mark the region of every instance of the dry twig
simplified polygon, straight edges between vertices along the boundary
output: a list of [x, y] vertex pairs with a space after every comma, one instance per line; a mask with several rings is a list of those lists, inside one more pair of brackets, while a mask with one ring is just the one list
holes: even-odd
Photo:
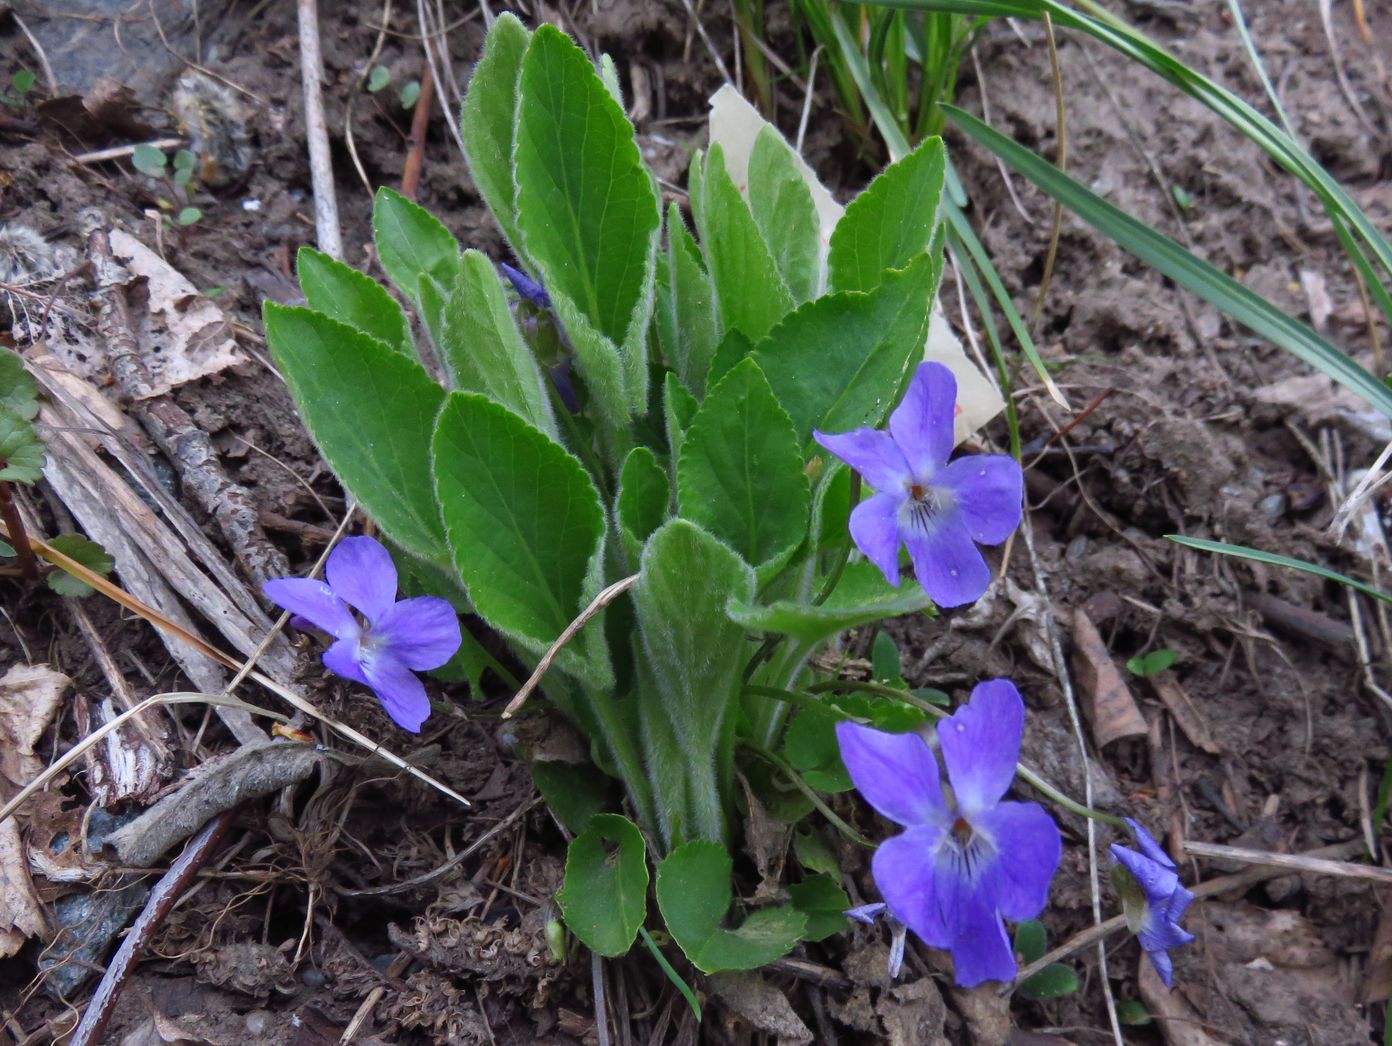
[[298, 0], [298, 21], [305, 117], [314, 204], [317, 242], [320, 250], [336, 260], [343, 260], [343, 249], [322, 93], [323, 66], [320, 42], [316, 0]]

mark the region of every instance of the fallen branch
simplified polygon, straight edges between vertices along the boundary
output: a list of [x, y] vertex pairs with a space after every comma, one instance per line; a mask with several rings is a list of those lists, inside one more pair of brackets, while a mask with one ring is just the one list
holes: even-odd
[[343, 250], [326, 122], [322, 98], [323, 65], [320, 42], [316, 0], [298, 0], [298, 22], [306, 133], [308, 144], [317, 241], [319, 249], [336, 260], [343, 259]]

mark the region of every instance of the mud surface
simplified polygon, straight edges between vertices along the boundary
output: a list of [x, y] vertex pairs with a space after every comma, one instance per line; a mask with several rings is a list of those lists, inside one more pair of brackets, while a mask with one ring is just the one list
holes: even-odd
[[[1074, 416], [1052, 403], [1029, 367], [1012, 364], [1028, 478], [1032, 538], [1012, 542], [1004, 582], [979, 606], [934, 622], [892, 624], [910, 681], [964, 696], [979, 678], [1011, 676], [1031, 705], [1023, 758], [1071, 793], [1147, 823], [1176, 853], [1185, 839], [1296, 853], [1366, 837], [1388, 755], [1388, 707], [1368, 684], [1385, 676], [1388, 624], [1375, 607], [1318, 578], [1196, 554], [1163, 540], [1171, 532], [1221, 539], [1318, 561], [1371, 581], [1386, 563], [1377, 498], [1339, 543], [1326, 530], [1339, 501], [1392, 434], [1360, 405], [1066, 215], [1036, 337]], [[321, 705], [370, 736], [385, 739], [475, 803], [468, 815], [378, 763], [326, 769], [288, 800], [244, 806], [210, 875], [160, 932], [117, 1009], [108, 1042], [335, 1042], [361, 1010], [356, 1042], [596, 1042], [591, 967], [583, 956], [556, 963], [544, 935], [566, 845], [515, 753], [575, 745], [559, 725], [496, 730], [505, 685], [490, 675], [479, 703], [462, 684], [446, 687], [427, 731], [409, 749], [369, 696], [326, 678], [305, 650], [301, 680]], [[250, 362], [178, 389], [173, 398], [211, 438], [229, 478], [251, 490], [262, 523], [295, 570], [307, 569], [342, 516], [344, 498], [304, 433], [258, 342], [262, 301], [294, 301], [293, 255], [314, 237], [293, 4], [239, 5], [203, 24], [165, 3], [71, 19], [41, 4], [16, 7], [55, 60], [63, 95], [90, 96], [100, 74], [123, 76], [132, 89], [73, 134], [74, 106], [38, 83], [39, 129], [0, 129], [0, 225], [24, 224], [71, 259], [86, 252], [78, 215], [88, 208], [151, 245], [229, 315]], [[1207, 110], [1100, 46], [1061, 35], [1070, 173], [1386, 373], [1338, 237], [1314, 199]], [[1196, 904], [1187, 923], [1199, 940], [1176, 955], [1176, 993], [1159, 988], [1131, 938], [1109, 938], [1107, 984], [1118, 1001], [1140, 1000], [1155, 1020], [1125, 1029], [1128, 1042], [1376, 1042], [1392, 977], [1379, 893], [1359, 879], [1284, 875]], [[948, 989], [936, 956], [914, 951], [899, 986], [884, 981], [885, 941], [857, 930], [801, 950], [822, 975], [717, 983], [700, 1032], [644, 953], [607, 966], [608, 991], [641, 1041], [859, 1041], [998, 1041], [1013, 1021], [1015, 1042], [1106, 1041], [1110, 1033], [1096, 949], [1074, 955], [1083, 990], [1058, 1000], [1012, 1004]], [[1296, 0], [1251, 4], [1251, 30], [1297, 134], [1384, 231], [1390, 228], [1387, 50], [1365, 46], [1347, 10], [1335, 10], [1334, 34], [1360, 115], [1331, 74], [1331, 49], [1315, 6]], [[425, 71], [413, 6], [322, 4], [325, 81], [347, 261], [371, 272], [370, 187], [400, 183], [411, 118], [396, 92]], [[675, 199], [720, 75], [681, 5], [600, 1], [558, 19], [567, 30], [616, 57], [645, 152]], [[993, 25], [965, 68], [959, 102], [1047, 158], [1057, 156], [1055, 103], [1042, 27]], [[948, 136], [978, 230], [1023, 314], [1032, 314], [1046, 263], [1053, 204], [952, 132]], [[191, 89], [209, 125], [232, 124], [219, 172], [193, 194], [201, 221], [157, 230], [161, 186], [121, 161], [77, 162], [81, 153], [180, 132], [174, 109]], [[74, 620], [48, 591], [1, 578], [0, 666], [45, 661], [72, 678], [76, 695], [95, 704], [111, 689]], [[1147, 680], [1121, 670], [1146, 732], [1090, 749], [1091, 778], [1081, 768], [1070, 706], [1092, 703], [1074, 648], [1083, 613], [1116, 663], [1162, 648], [1177, 652], [1174, 668]], [[1220, 7], [1136, 3], [1128, 15], [1186, 61], [1255, 101], [1263, 89]], [[430, 126], [419, 199], [467, 245], [503, 251], [438, 110]], [[96, 598], [83, 605], [137, 695], [189, 687], [150, 628]], [[0, 998], [15, 1038], [47, 1042], [68, 1009], [37, 981], [34, 943], [0, 963]], [[1065, 814], [1066, 854], [1044, 922], [1057, 943], [1093, 921], [1085, 822]], [[816, 96], [805, 150], [822, 177], [844, 197], [879, 161], [845, 135], [828, 99]], [[181, 773], [226, 747], [226, 736], [198, 710], [174, 709], [159, 721]], [[461, 7], [446, 35], [456, 78], [465, 76], [483, 38], [480, 18]], [[87, 797], [79, 775], [28, 820], [31, 848], [44, 817], [74, 819]], [[26, 38], [1, 18], [0, 76], [34, 64]], [[840, 848], [848, 884], [875, 896], [862, 853]], [[732, 63], [728, 13], [706, 15], [711, 42]], [[1195, 883], [1238, 871], [1239, 865], [1185, 861], [1181, 869]], [[780, 84], [778, 122], [794, 133], [802, 96]], [[979, 317], [964, 324], [950, 273], [943, 298], [960, 332], [982, 339]], [[44, 527], [67, 529], [56, 497], [33, 501]], [[793, 50], [785, 15], [771, 11], [771, 44]], [[1112, 912], [1103, 829], [1097, 839], [1104, 911]], [[40, 878], [46, 904], [74, 891], [61, 880]], [[372, 65], [391, 70], [384, 91], [363, 90]], [[81, 735], [71, 717], [59, 716], [55, 746]], [[844, 798], [838, 808], [873, 833], [883, 830]], [[197, 87], [170, 49], [213, 75]], [[455, 855], [498, 824], [503, 828], [463, 861]], [[184, 499], [213, 542], [229, 553], [215, 527]], [[1061, 676], [1051, 654], [1055, 639], [1073, 668]]]

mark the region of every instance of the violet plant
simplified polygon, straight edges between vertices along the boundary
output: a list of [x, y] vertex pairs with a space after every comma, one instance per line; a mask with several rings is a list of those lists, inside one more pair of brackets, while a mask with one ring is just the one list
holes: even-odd
[[[275, 581], [267, 595], [333, 637], [324, 664], [375, 690], [398, 725], [417, 730], [429, 711], [416, 675], [450, 656], [476, 681], [485, 663], [455, 613], [477, 614], [528, 667], [553, 654], [540, 690], [590, 740], [593, 767], [537, 762], [533, 778], [573, 837], [558, 901], [568, 928], [598, 955], [624, 955], [648, 922], [650, 886], [668, 935], [702, 972], [753, 968], [844, 928], [849, 897], [825, 864], [808, 858], [786, 901], [732, 916], [732, 868], [744, 787], [774, 815], [796, 821], [853, 781], [907, 830], [880, 848], [875, 876], [894, 915], [932, 945], [953, 950], [965, 979], [1009, 976], [1003, 922], [1039, 912], [1058, 855], [1057, 830], [1037, 806], [1002, 801], [1018, 749], [1024, 707], [1008, 682], [991, 682], [938, 733], [954, 789], [949, 803], [923, 739], [934, 697], [891, 687], [868, 698], [813, 659], [848, 630], [978, 599], [990, 579], [977, 545], [1003, 542], [1021, 519], [1021, 473], [1015, 460], [989, 454], [950, 459], [957, 388], [947, 367], [922, 362], [942, 263], [943, 144], [931, 138], [880, 174], [827, 228], [798, 157], [770, 125], [759, 131], [738, 183], [720, 145], [694, 155], [688, 180], [693, 228], [675, 204], [664, 213], [611, 78], [560, 31], [502, 15], [491, 25], [460, 121], [472, 177], [514, 253], [502, 269], [396, 192], [380, 189], [372, 217], [377, 259], [419, 324], [379, 282], [307, 247], [297, 261], [306, 307], [265, 306], [266, 341], [323, 456], [391, 548], [351, 538], [329, 558], [326, 582]], [[880, 752], [912, 752], [912, 810], [873, 788]], [[1028, 843], [1036, 860], [1024, 871], [1007, 849]], [[837, 736], [860, 745], [842, 764]], [[396, 602], [397, 567], [413, 597]], [[935, 909], [914, 900], [931, 880]], [[861, 475], [877, 493], [859, 502]]]

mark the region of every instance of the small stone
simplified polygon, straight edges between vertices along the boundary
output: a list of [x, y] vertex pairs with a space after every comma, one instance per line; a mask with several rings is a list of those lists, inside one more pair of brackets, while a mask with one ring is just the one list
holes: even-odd
[[266, 1033], [270, 1025], [272, 1015], [268, 1010], [258, 1009], [247, 1013], [244, 1019], [246, 1031], [251, 1035], [259, 1038]]
[[1087, 553], [1089, 541], [1086, 535], [1078, 535], [1068, 544], [1065, 554], [1065, 559], [1069, 562], [1076, 562], [1082, 559]]
[[302, 982], [307, 986], [313, 988], [323, 987], [326, 982], [326, 978], [322, 971], [313, 967], [306, 967], [301, 974]]
[[1288, 506], [1287, 496], [1283, 493], [1278, 493], [1267, 496], [1260, 501], [1259, 508], [1269, 523], [1275, 523], [1286, 513]]

